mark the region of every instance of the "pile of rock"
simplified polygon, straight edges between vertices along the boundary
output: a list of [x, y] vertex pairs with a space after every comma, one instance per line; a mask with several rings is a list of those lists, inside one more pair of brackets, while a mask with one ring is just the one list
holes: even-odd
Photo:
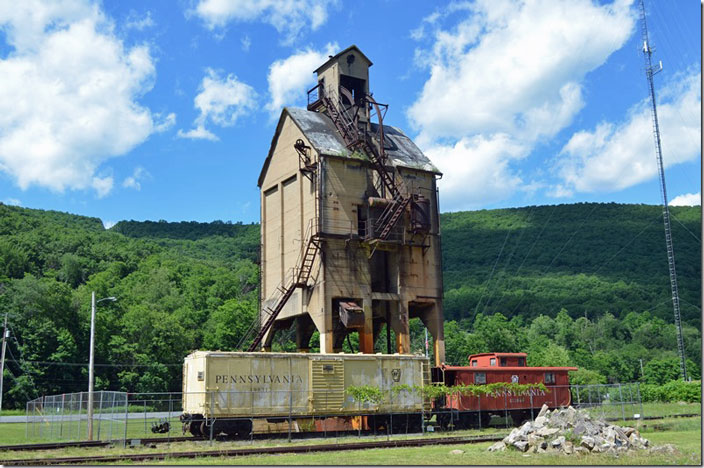
[[515, 428], [506, 438], [490, 447], [488, 451], [504, 451], [509, 446], [522, 452], [545, 453], [583, 454], [594, 453], [620, 453], [632, 450], [646, 449], [649, 445], [649, 441], [641, 436], [635, 428], [610, 425], [603, 421], [593, 420], [586, 412], [577, 410], [572, 407], [550, 411], [545, 404], [535, 420], [524, 423], [520, 428]]

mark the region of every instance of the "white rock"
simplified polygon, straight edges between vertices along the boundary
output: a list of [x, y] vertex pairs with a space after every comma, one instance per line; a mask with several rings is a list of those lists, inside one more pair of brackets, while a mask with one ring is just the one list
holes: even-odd
[[524, 440], [520, 440], [522, 441], [517, 441], [513, 443], [513, 446], [522, 452], [523, 452], [527, 451], [528, 447], [528, 442]]
[[499, 441], [488, 448], [488, 451], [492, 452], [497, 451], [505, 451], [506, 447], [506, 445], [503, 441]]
[[580, 445], [585, 448], [589, 450], [591, 450], [595, 445], [595, 441], [593, 437], [587, 436], [582, 436]]
[[549, 412], [549, 410], [547, 404], [544, 404], [541, 409], [538, 415], [538, 417], [543, 417], [547, 415], [545, 414]]
[[536, 431], [536, 435], [544, 437], [548, 437], [553, 435], [559, 432], [558, 428], [543, 427]]
[[450, 454], [455, 455], [461, 455], [465, 453], [465, 451], [457, 449], [450, 451]]
[[564, 436], [560, 436], [554, 440], [550, 443], [551, 446], [556, 448], [560, 447], [564, 444], [565, 440], [565, 438]]

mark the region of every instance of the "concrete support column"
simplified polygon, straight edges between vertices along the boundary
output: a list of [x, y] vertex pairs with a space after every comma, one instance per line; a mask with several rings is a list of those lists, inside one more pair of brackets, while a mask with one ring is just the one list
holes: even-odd
[[359, 351], [365, 354], [374, 354], [374, 343], [372, 303], [371, 294], [368, 294], [363, 297], [362, 306], [364, 313], [364, 324], [363, 328], [359, 329]]
[[391, 319], [391, 326], [396, 336], [396, 351], [401, 354], [410, 354], [410, 337], [408, 311], [407, 302], [402, 300], [401, 301], [397, 301], [391, 305], [391, 311], [390, 315]]
[[309, 315], [305, 314], [295, 319], [297, 351], [306, 353], [310, 351], [310, 340], [314, 330], [315, 330], [315, 326]]
[[432, 306], [427, 308], [421, 316], [421, 319], [431, 335], [432, 335], [434, 343], [433, 350], [434, 361], [436, 366], [439, 366], [445, 359], [444, 325], [442, 312], [442, 304], [438, 301]]
[[318, 316], [312, 317], [320, 336], [320, 353], [334, 353], [334, 337], [331, 311], [333, 310], [332, 298], [328, 297], [324, 302], [325, 306]]

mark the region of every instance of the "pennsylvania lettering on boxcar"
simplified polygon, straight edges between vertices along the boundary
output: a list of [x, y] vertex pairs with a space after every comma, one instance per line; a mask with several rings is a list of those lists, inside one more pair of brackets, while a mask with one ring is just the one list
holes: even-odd
[[268, 384], [276, 383], [280, 384], [303, 383], [302, 377], [298, 375], [215, 375], [215, 383], [250, 384]]

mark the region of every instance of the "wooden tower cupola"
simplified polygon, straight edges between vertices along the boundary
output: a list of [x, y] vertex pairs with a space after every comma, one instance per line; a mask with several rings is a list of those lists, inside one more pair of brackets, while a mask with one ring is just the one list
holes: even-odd
[[[357, 104], [362, 111], [359, 116], [359, 120], [369, 122], [369, 111], [366, 106], [359, 106], [364, 101], [364, 97], [369, 94], [369, 68], [373, 64], [361, 51], [357, 46], [353, 45], [330, 57], [325, 63], [315, 70], [318, 80], [317, 90], [321, 98], [323, 94], [329, 97], [335, 102], [340, 102], [347, 108]], [[350, 98], [354, 101], [350, 103]]]

